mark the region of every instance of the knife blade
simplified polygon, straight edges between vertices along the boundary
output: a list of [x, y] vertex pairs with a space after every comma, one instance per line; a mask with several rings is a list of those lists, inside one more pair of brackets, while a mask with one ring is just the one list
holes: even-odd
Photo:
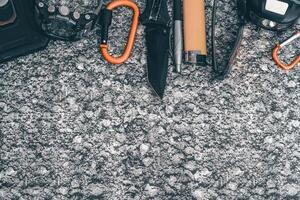
[[154, 90], [157, 95], [162, 99], [164, 95], [168, 71], [169, 59], [169, 48], [170, 26], [170, 18], [167, 5], [167, 0], [147, 0], [146, 6], [145, 10], [141, 16], [142, 25], [146, 26], [145, 30], [145, 34], [147, 53], [147, 62], [148, 80], [151, 86]]

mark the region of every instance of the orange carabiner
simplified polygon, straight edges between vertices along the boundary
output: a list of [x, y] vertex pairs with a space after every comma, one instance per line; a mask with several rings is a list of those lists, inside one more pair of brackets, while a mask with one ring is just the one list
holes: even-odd
[[294, 40], [298, 38], [300, 38], [300, 31], [293, 36], [288, 39], [282, 43], [281, 44], [277, 44], [275, 48], [273, 50], [272, 55], [273, 59], [277, 65], [283, 69], [288, 70], [289, 70], [295, 67], [300, 61], [300, 55], [298, 55], [298, 57], [294, 59], [291, 63], [287, 64], [284, 63], [279, 59], [278, 54], [279, 50], [283, 47], [287, 45], [293, 41]]
[[[102, 28], [101, 39], [100, 50], [104, 58], [109, 62], [113, 64], [120, 64], [125, 62], [129, 57], [131, 53], [134, 43], [138, 25], [139, 19], [139, 9], [138, 7], [133, 1], [129, 0], [113, 0], [112, 2], [107, 5], [103, 12], [103, 16]], [[126, 46], [124, 51], [122, 55], [118, 57], [115, 57], [109, 54], [108, 50], [108, 46], [107, 42], [108, 38], [108, 29], [111, 23], [112, 17], [112, 13], [113, 9], [123, 6], [133, 9], [133, 16], [132, 23]]]

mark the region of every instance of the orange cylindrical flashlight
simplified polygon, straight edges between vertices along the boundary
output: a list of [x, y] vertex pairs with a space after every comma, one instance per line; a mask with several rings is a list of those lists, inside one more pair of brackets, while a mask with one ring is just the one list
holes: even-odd
[[206, 38], [205, 19], [205, 0], [183, 0], [184, 20], [184, 43], [185, 57], [185, 61], [188, 63], [198, 64], [202, 65], [206, 64], [207, 50]]

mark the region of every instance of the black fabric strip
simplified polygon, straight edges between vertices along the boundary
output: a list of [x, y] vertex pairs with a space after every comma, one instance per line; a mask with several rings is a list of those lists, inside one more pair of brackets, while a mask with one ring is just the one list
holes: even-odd
[[230, 54], [230, 56], [224, 67], [220, 68], [217, 62], [216, 49], [215, 37], [216, 21], [217, 1], [218, 0], [214, 0], [213, 4], [212, 19], [211, 37], [212, 49], [212, 65], [215, 79], [223, 79], [229, 74], [231, 70], [239, 49], [243, 36], [244, 29], [245, 23], [242, 19], [239, 26], [239, 28], [238, 33], [236, 38], [234, 46]]

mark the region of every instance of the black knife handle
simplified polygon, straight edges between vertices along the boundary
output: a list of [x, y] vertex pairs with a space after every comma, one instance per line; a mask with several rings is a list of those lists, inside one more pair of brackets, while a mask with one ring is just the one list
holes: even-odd
[[181, 0], [174, 0], [174, 6], [173, 4], [174, 14], [174, 20], [178, 20], [182, 21], [182, 7]]
[[101, 29], [101, 44], [106, 44], [108, 39], [108, 31], [110, 26], [112, 22], [112, 11], [107, 9], [102, 9], [100, 19], [101, 22], [100, 23], [102, 28]]
[[144, 12], [141, 16], [141, 20], [144, 25], [151, 24], [157, 24], [164, 25], [168, 26], [168, 25], [170, 21], [170, 17], [168, 11], [167, 0], [147, 0], [146, 7]]

